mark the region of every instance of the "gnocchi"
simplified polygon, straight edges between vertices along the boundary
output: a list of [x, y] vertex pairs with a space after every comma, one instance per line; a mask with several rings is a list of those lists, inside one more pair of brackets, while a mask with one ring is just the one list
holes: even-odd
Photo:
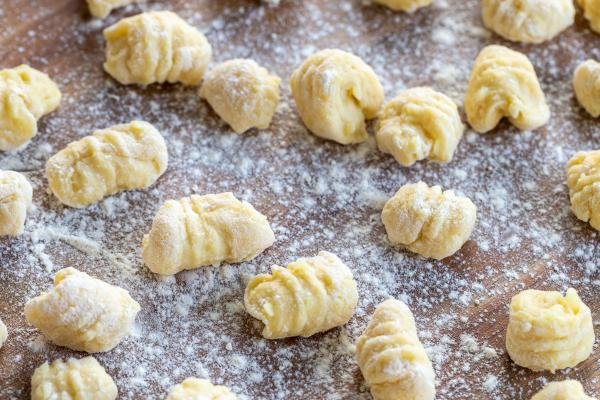
[[434, 0], [372, 0], [376, 3], [384, 5], [395, 11], [402, 11], [406, 12], [411, 13], [415, 11], [420, 8], [430, 5]]
[[95, 17], [100, 18], [104, 18], [108, 16], [112, 10], [121, 7], [140, 1], [141, 0], [87, 0], [88, 7], [91, 14]]
[[92, 353], [109, 351], [118, 345], [125, 336], [129, 334], [140, 308], [139, 304], [131, 298], [126, 290], [109, 284], [70, 267], [58, 271], [55, 275], [53, 288], [28, 301], [25, 306], [25, 316], [30, 324], [39, 329], [48, 340], [57, 345], [67, 347], [74, 350]]
[[24, 175], [13, 171], [4, 171], [0, 170], [0, 236], [10, 235], [11, 236], [16, 236], [23, 233], [27, 210], [32, 205], [32, 186]]
[[293, 72], [291, 79], [291, 91], [300, 115], [303, 121], [310, 131], [317, 136], [344, 144], [360, 143], [367, 139], [365, 120], [375, 118], [384, 100], [384, 92], [381, 83], [373, 70], [357, 56], [337, 49], [328, 49], [317, 52], [304, 61], [302, 65]]
[[230, 392], [228, 388], [224, 386], [213, 385], [210, 381], [204, 379], [188, 378], [181, 383], [172, 387], [166, 400], [192, 400], [196, 399], [201, 400], [236, 400], [236, 396]]
[[502, 46], [490, 45], [481, 51], [475, 62], [465, 97], [465, 109], [468, 121], [476, 132], [485, 133], [495, 128], [504, 116], [514, 125], [521, 130], [534, 130], [546, 124], [550, 117], [550, 111], [533, 66], [525, 55]]
[[251, 279], [246, 287], [244, 299], [246, 309], [249, 314], [264, 323], [263, 336], [268, 339], [276, 339], [297, 336], [309, 337], [319, 332], [323, 332], [347, 323], [354, 314], [358, 299], [357, 286], [350, 269], [335, 255], [322, 250], [316, 257], [301, 258], [291, 263], [285, 268], [275, 265], [271, 267], [272, 274], [260, 274]]
[[249, 203], [240, 201], [234, 197], [232, 193], [202, 195], [194, 195], [177, 200], [169, 200], [159, 210], [154, 219], [150, 232], [144, 236], [142, 244], [142, 258], [151, 271], [163, 275], [172, 275], [183, 270], [224, 263], [236, 263], [252, 259], [274, 243], [274, 234], [266, 217], [260, 213]]
[[531, 398], [531, 400], [595, 400], [595, 399], [585, 394], [583, 387], [580, 382], [573, 380], [566, 380], [562, 381], [549, 382], [545, 387]]
[[4, 321], [0, 320], [0, 348], [2, 348], [2, 347], [6, 341], [8, 336], [8, 331], [6, 325], [2, 322]]
[[582, 302], [575, 290], [570, 288], [564, 297], [557, 291], [524, 290], [513, 297], [510, 304], [509, 321], [506, 336], [506, 348], [511, 359], [518, 365], [536, 371], [547, 370], [553, 373], [557, 370], [576, 366], [590, 356], [595, 338], [590, 309]]
[[600, 150], [579, 152], [570, 159], [567, 164], [567, 184], [569, 189], [571, 205], [571, 209], [577, 218], [585, 222], [589, 222], [591, 226], [597, 230], [600, 230]]
[[426, 87], [418, 87], [403, 91], [397, 97], [385, 104], [380, 114], [376, 129], [376, 139], [379, 149], [385, 153], [391, 154], [402, 166], [411, 166], [417, 161], [428, 158], [434, 161], [443, 162], [450, 162], [455, 150], [463, 135], [464, 129], [456, 104], [450, 99], [444, 95]]
[[359, 338], [356, 344], [356, 355], [358, 364], [375, 400], [433, 400], [435, 396], [435, 375], [432, 365], [418, 336], [414, 318], [409, 308], [402, 302], [395, 299], [389, 299], [378, 305], [371, 320], [363, 334]]
[[41, 117], [50, 113], [57, 109], [61, 100], [61, 93], [57, 85], [45, 74], [26, 65], [22, 65], [15, 68], [0, 70], [0, 151], [6, 151], [18, 149], [24, 145], [37, 134], [38, 129], [37, 122]]
[[578, 102], [582, 105], [587, 112], [595, 118], [600, 117], [600, 62], [593, 60], [587, 60], [576, 69], [573, 79], [573, 85]]
[[81, 359], [70, 358], [66, 361], [56, 360], [50, 364], [46, 362], [36, 369], [31, 379], [31, 400], [116, 400], [118, 393], [117, 387], [112, 379], [94, 357], [89, 356]]
[[104, 70], [123, 85], [133, 84], [148, 85], [154, 83], [180, 83], [194, 86], [199, 84], [212, 57], [212, 48], [204, 35], [173, 12], [167, 11], [145, 13], [123, 19], [103, 31], [107, 43]]
[[596, 32], [600, 33], [600, 0], [577, 0], [579, 5], [583, 10], [584, 16], [590, 23], [591, 29]]
[[128, 124], [117, 125], [110, 128], [96, 131], [91, 135], [71, 143], [48, 160], [46, 164], [46, 174], [51, 191], [62, 203], [75, 208], [82, 208], [120, 191], [147, 188], [153, 184], [166, 170], [168, 162], [168, 153], [164, 139], [151, 124], [141, 121], [134, 121]]

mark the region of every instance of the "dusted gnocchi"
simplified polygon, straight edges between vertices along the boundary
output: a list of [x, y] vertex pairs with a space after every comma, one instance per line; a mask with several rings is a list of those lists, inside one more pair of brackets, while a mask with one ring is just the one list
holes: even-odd
[[583, 10], [584, 15], [586, 19], [590, 22], [591, 29], [596, 32], [600, 33], [600, 0], [577, 0], [578, 3]]
[[396, 11], [402, 11], [406, 12], [411, 13], [422, 7], [430, 5], [434, 0], [372, 0], [375, 2], [386, 6]]
[[32, 186], [24, 175], [13, 171], [4, 171], [0, 170], [0, 236], [10, 235], [15, 236], [22, 234], [24, 230], [24, 226], [27, 210], [30, 206], [32, 202]]
[[600, 150], [596, 150], [576, 153], [568, 162], [567, 167], [567, 184], [569, 188], [571, 205], [571, 209], [577, 218], [585, 222], [589, 222], [591, 226], [597, 230], [600, 230]]
[[91, 14], [95, 17], [100, 18], [104, 18], [108, 16], [112, 10], [121, 7], [140, 1], [141, 0], [87, 0], [88, 6]]
[[549, 382], [545, 387], [531, 398], [531, 400], [595, 400], [595, 399], [585, 394], [583, 387], [580, 382], [573, 380], [566, 380], [562, 381]]
[[8, 331], [6, 325], [2, 322], [4, 321], [0, 320], [0, 348], [2, 348], [2, 347], [6, 341], [8, 336]]
[[224, 386], [213, 385], [210, 381], [202, 379], [192, 378], [187, 378], [182, 383], [172, 387], [166, 400], [236, 400], [236, 396], [230, 392], [228, 388]]
[[593, 60], [587, 60], [576, 69], [573, 79], [573, 84], [578, 102], [584, 107], [587, 112], [595, 118], [600, 117], [600, 62]]

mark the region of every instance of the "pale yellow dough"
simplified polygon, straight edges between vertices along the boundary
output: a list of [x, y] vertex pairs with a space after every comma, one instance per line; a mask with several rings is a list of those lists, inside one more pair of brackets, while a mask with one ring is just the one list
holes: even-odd
[[583, 303], [574, 289], [568, 289], [564, 297], [557, 291], [525, 290], [514, 296], [510, 304], [509, 321], [506, 336], [506, 347], [509, 355], [516, 364], [535, 371], [547, 370], [553, 372], [557, 370], [575, 366], [589, 357], [595, 340], [594, 331], [590, 309]]
[[550, 112], [533, 66], [525, 55], [502, 46], [492, 45], [484, 48], [476, 59], [466, 93], [464, 105], [468, 120], [473, 129], [480, 133], [485, 133], [495, 128], [502, 118], [506, 117], [513, 125], [522, 130], [534, 130], [546, 124], [550, 117]]
[[118, 345], [124, 337], [128, 335], [133, 325], [140, 306], [124, 289], [111, 285], [73, 268], [66, 268], [57, 272], [54, 279], [54, 286], [49, 292], [45, 292], [27, 302], [25, 306], [25, 315], [29, 323], [40, 330], [46, 339], [57, 345], [80, 351], [92, 353], [109, 351]]
[[228, 388], [224, 386], [214, 385], [208, 380], [195, 378], [187, 378], [182, 383], [172, 387], [166, 400], [236, 400], [236, 396], [230, 392]]
[[589, 222], [591, 226], [597, 230], [600, 230], [600, 150], [579, 152], [570, 159], [567, 164], [567, 184], [569, 189], [571, 205], [571, 209], [577, 218], [585, 222]]
[[333, 49], [319, 51], [308, 58], [291, 76], [291, 90], [299, 113], [303, 121], [310, 131], [317, 136], [344, 144], [361, 143], [367, 139], [365, 120], [375, 118], [384, 100], [383, 88], [378, 78], [372, 69], [358, 57], [344, 51]]
[[357, 286], [350, 269], [334, 254], [322, 250], [316, 257], [301, 258], [289, 264], [285, 268], [275, 265], [271, 267], [272, 274], [260, 274], [251, 279], [246, 287], [244, 299], [247, 312], [255, 318], [261, 320], [265, 325], [262, 334], [266, 339], [276, 339], [297, 336], [309, 337], [319, 332], [323, 332], [347, 323], [354, 314], [358, 299]]
[[573, 84], [577, 99], [587, 112], [595, 118], [600, 117], [600, 62], [593, 60], [587, 60], [576, 69], [573, 79]]
[[272, 74], [252, 60], [246, 59], [234, 59], [220, 64], [208, 73], [200, 90], [200, 96], [206, 99], [213, 109], [223, 120], [229, 124], [236, 133], [242, 133], [252, 128], [264, 129], [268, 128], [270, 124], [279, 102], [279, 88], [281, 80], [278, 76]]
[[435, 374], [431, 363], [418, 337], [414, 318], [409, 308], [402, 302], [395, 299], [389, 299], [378, 305], [371, 320], [363, 334], [359, 338], [356, 344], [356, 355], [358, 364], [375, 400], [432, 400], [435, 396]]
[[582, 386], [581, 383], [575, 380], [566, 380], [562, 381], [549, 382], [545, 387], [531, 398], [531, 400], [597, 400], [594, 398], [586, 395]]
[[590, 22], [591, 29], [600, 34], [600, 0], [577, 0], [578, 3], [583, 10], [585, 18]]
[[433, 161], [442, 162], [450, 162], [455, 150], [463, 135], [464, 129], [456, 104], [448, 97], [427, 87], [417, 87], [403, 91], [395, 98], [385, 104], [380, 114], [376, 129], [376, 138], [379, 149], [385, 153], [392, 154], [397, 161], [404, 166], [410, 166], [417, 161], [427, 158]]
[[376, 3], [384, 5], [395, 11], [402, 11], [406, 12], [411, 13], [415, 11], [420, 8], [430, 5], [434, 0], [372, 0]]
[[104, 36], [107, 42], [106, 53], [105, 71], [122, 84], [137, 84], [144, 85], [167, 82], [172, 83], [181, 83], [187, 85], [199, 85], [212, 56], [212, 49], [205, 36], [174, 13], [169, 11], [158, 11], [145, 13], [123, 19], [104, 30]]
[[2, 322], [4, 321], [0, 320], [0, 348], [2, 348], [2, 347], [6, 341], [8, 336], [8, 331], [6, 325]]
[[150, 232], [143, 237], [142, 250], [143, 260], [150, 270], [161, 275], [171, 275], [183, 270], [224, 263], [236, 263], [252, 259], [274, 243], [274, 234], [266, 217], [260, 213], [249, 203], [240, 201], [234, 197], [232, 193], [202, 195], [194, 195], [177, 200], [170, 200], [164, 203], [155, 217]]
[[50, 364], [46, 362], [35, 370], [31, 380], [31, 400], [116, 400], [118, 393], [117, 387], [112, 379], [94, 357], [89, 356], [81, 359], [56, 360]]
[[141, 1], [142, 0], [86, 0], [91, 14], [95, 17], [100, 18], [104, 18], [108, 16], [112, 10], [121, 7]]
[[59, 105], [61, 98], [61, 94], [57, 85], [45, 74], [26, 65], [22, 65], [15, 68], [0, 70], [0, 151], [14, 150], [26, 144], [37, 132], [37, 122], [41, 117], [54, 111]]
[[46, 164], [46, 174], [50, 188], [54, 194], [62, 203], [72, 207], [81, 208], [121, 191], [146, 188], [152, 185], [166, 170], [168, 162], [168, 153], [164, 139], [151, 124], [141, 121], [134, 121], [128, 124], [117, 125], [110, 128], [97, 131], [92, 135], [71, 143], [48, 160]]
[[24, 175], [13, 171], [4, 171], [0, 170], [0, 236], [16, 236], [22, 234], [24, 230], [24, 226], [27, 210], [30, 206], [32, 202], [32, 186]]

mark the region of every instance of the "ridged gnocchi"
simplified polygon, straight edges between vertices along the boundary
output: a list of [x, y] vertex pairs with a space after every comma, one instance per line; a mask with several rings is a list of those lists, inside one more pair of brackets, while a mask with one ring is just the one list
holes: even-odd
[[91, 14], [95, 17], [100, 18], [104, 18], [108, 16], [112, 10], [121, 7], [141, 1], [142, 0], [87, 0], [88, 7]]
[[63, 268], [55, 274], [54, 286], [49, 292], [45, 292], [27, 302], [25, 306], [25, 315], [29, 323], [40, 330], [47, 340], [57, 345], [66, 347], [74, 350], [92, 353], [109, 351], [118, 345], [124, 337], [128, 335], [135, 321], [136, 316], [140, 309], [140, 305], [132, 299], [127, 291], [90, 276], [73, 268]]
[[50, 364], [46, 362], [36, 369], [31, 379], [31, 400], [116, 400], [118, 393], [117, 387], [112, 379], [94, 357], [89, 356], [81, 359], [70, 358], [66, 361], [58, 359]]
[[573, 380], [566, 380], [562, 381], [549, 382], [545, 387], [531, 398], [531, 400], [595, 400], [595, 399], [585, 394], [583, 387], [580, 382]]
[[409, 308], [402, 302], [395, 299], [389, 299], [378, 305], [371, 320], [363, 334], [359, 338], [356, 344], [356, 355], [358, 364], [375, 400], [433, 400], [435, 396], [435, 375], [432, 365], [418, 336], [414, 318]]
[[430, 5], [434, 0], [372, 0], [376, 3], [384, 5], [395, 11], [402, 11], [406, 12], [411, 13], [415, 11], [420, 8]]
[[228, 388], [224, 386], [214, 385], [208, 380], [195, 378], [187, 378], [182, 383], [172, 387], [166, 400], [192, 400], [196, 399], [201, 400], [236, 400], [236, 396], [230, 392]]
[[32, 186], [24, 175], [13, 171], [4, 171], [0, 170], [0, 236], [16, 236], [23, 233], [27, 210], [32, 203]]
[[382, 152], [390, 154], [403, 166], [411, 166], [417, 161], [427, 158], [433, 161], [442, 162], [450, 162], [455, 150], [465, 131], [456, 104], [448, 97], [427, 87], [415, 87], [401, 92], [397, 97], [385, 104], [379, 116], [376, 128], [376, 140], [379, 148]]
[[384, 92], [381, 84], [373, 69], [357, 56], [337, 49], [326, 49], [318, 52], [306, 59], [300, 67], [293, 72], [291, 79], [291, 90], [299, 113], [304, 123], [312, 133], [317, 136], [344, 144], [350, 144], [362, 142], [367, 139], [365, 120], [375, 118], [384, 100]]
[[39, 119], [57, 109], [61, 100], [61, 93], [57, 85], [45, 74], [26, 65], [22, 65], [11, 69], [0, 70], [0, 151], [7, 151], [16, 149], [26, 144], [38, 131], [37, 123]]
[[578, 101], [585, 109], [589, 114], [596, 118], [600, 116], [600, 62], [593, 60], [587, 60], [576, 69], [573, 79], [573, 86]]
[[51, 191], [62, 203], [75, 208], [82, 208], [121, 191], [146, 188], [152, 185], [166, 170], [168, 162], [168, 153], [164, 139], [151, 124], [141, 121], [134, 121], [128, 124], [117, 125], [110, 128], [96, 131], [91, 135], [71, 143], [48, 160], [46, 164], [46, 174]]
[[546, 124], [550, 117], [550, 111], [531, 62], [525, 55], [502, 46], [492, 45], [484, 48], [480, 53], [475, 62], [465, 97], [464, 105], [469, 123], [476, 132], [485, 133], [495, 128], [502, 118], [506, 117], [513, 125], [522, 130], [534, 130]]
[[570, 287], [564, 297], [557, 291], [524, 290], [513, 297], [510, 304], [509, 321], [506, 336], [506, 348], [512, 360], [518, 365], [536, 371], [547, 370], [553, 373], [557, 370], [575, 366], [589, 357], [595, 340], [594, 331], [590, 309], [583, 303], [575, 290]]
[[567, 184], [570, 195], [571, 209], [577, 218], [585, 222], [589, 222], [591, 226], [597, 230], [600, 230], [600, 150], [579, 152], [570, 159], [567, 164]]
[[252, 259], [274, 243], [274, 234], [266, 217], [255, 209], [251, 204], [237, 200], [231, 192], [217, 194], [211, 194], [202, 196], [194, 195], [177, 200], [170, 200], [164, 203], [155, 216], [150, 232], [144, 236], [142, 244], [142, 258], [151, 271], [163, 275], [172, 275], [183, 270], [224, 263], [236, 263]]
[[4, 321], [0, 320], [0, 348], [2, 348], [8, 337], [8, 331], [6, 325], [2, 322]]
[[482, 0], [482, 15], [485, 26], [499, 35], [511, 41], [526, 43], [540, 43], [551, 39], [566, 29], [574, 23], [575, 9], [572, 0]]
[[104, 36], [107, 42], [106, 53], [105, 71], [122, 84], [135, 84], [146, 85], [165, 82], [174, 83], [180, 83], [194, 86], [199, 84], [212, 57], [212, 48], [204, 35], [173, 12], [165, 11], [148, 12], [123, 19], [104, 30]]
[[247, 59], [233, 59], [225, 62], [217, 66], [207, 74], [200, 91], [200, 96], [206, 100], [217, 114], [237, 133], [242, 133], [252, 128], [264, 129], [268, 128], [275, 113], [280, 98], [279, 89], [281, 80], [278, 76], [270, 74], [266, 69], [258, 65], [255, 61]]
[[469, 198], [455, 195], [452, 190], [443, 191], [439, 186], [430, 187], [422, 182], [402, 186], [397, 192], [385, 205], [382, 212], [382, 219], [389, 239], [392, 244], [402, 246], [427, 258], [442, 259], [451, 256], [461, 248], [471, 235], [476, 221], [476, 207]]
[[600, 0], [577, 0], [578, 3], [583, 10], [584, 16], [590, 23], [591, 29], [600, 34]]
[[268, 339], [275, 339], [298, 336], [308, 337], [320, 332], [323, 332], [347, 323], [354, 314], [358, 299], [357, 286], [350, 269], [335, 255], [322, 250], [317, 256], [299, 259], [289, 264], [285, 268], [275, 265], [271, 267], [272, 274], [260, 274], [251, 279], [246, 287], [244, 299], [246, 311], [252, 316], [264, 323], [263, 336]]

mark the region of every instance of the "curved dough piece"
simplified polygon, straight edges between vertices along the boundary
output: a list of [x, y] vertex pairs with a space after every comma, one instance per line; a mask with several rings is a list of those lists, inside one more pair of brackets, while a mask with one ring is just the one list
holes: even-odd
[[208, 380], [193, 378], [187, 378], [182, 383], [172, 387], [166, 400], [236, 400], [236, 396], [230, 392], [228, 388], [224, 386], [214, 385]]
[[4, 321], [0, 320], [0, 348], [2, 348], [2, 347], [6, 341], [8, 336], [8, 331], [6, 325], [2, 322]]
[[434, 0], [372, 0], [376, 3], [384, 5], [395, 11], [402, 11], [406, 12], [411, 13], [415, 11], [420, 8], [430, 5]]
[[531, 400], [596, 400], [596, 399], [586, 395], [582, 386], [581, 383], [575, 380], [566, 380], [562, 381], [549, 382], [543, 389], [532, 397]]
[[574, 89], [579, 103], [584, 107], [587, 112], [595, 118], [600, 117], [600, 63], [594, 60], [587, 60], [578, 67], [574, 73], [573, 82]]
[[13, 171], [4, 171], [0, 170], [0, 236], [16, 236], [22, 234], [24, 230], [24, 226], [27, 210], [30, 206], [32, 202], [32, 186], [24, 175]]
[[108, 16], [112, 10], [121, 7], [141, 1], [142, 0], [87, 0], [87, 2], [90, 12], [94, 17], [99, 18], [104, 18]]
[[576, 153], [568, 162], [567, 167], [567, 184], [569, 189], [571, 205], [571, 209], [577, 218], [585, 222], [589, 222], [591, 226], [597, 230], [600, 230], [600, 150], [596, 150]]
[[578, 3], [583, 10], [585, 18], [590, 22], [591, 29], [600, 34], [600, 0], [577, 0]]

